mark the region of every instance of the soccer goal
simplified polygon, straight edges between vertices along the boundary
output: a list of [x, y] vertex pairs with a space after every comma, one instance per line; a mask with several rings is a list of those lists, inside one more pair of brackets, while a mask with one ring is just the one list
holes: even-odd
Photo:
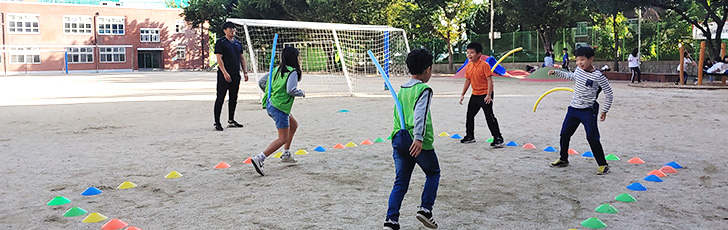
[[381, 91], [383, 86], [375, 88], [357, 84], [361, 80], [368, 77], [378, 77], [378, 73], [367, 54], [367, 50], [372, 50], [387, 73], [392, 77], [403, 76], [408, 76], [405, 62], [406, 56], [410, 50], [406, 35], [404, 30], [387, 26], [343, 24], [269, 20], [243, 19], [227, 19], [237, 25], [236, 36], [240, 39], [256, 77], [261, 76], [268, 71], [273, 40], [275, 33], [279, 35], [276, 50], [276, 65], [283, 48], [290, 46], [297, 48], [300, 53], [301, 67], [307, 81], [320, 81], [320, 85], [331, 94], [348, 95], [366, 94], [375, 90]]

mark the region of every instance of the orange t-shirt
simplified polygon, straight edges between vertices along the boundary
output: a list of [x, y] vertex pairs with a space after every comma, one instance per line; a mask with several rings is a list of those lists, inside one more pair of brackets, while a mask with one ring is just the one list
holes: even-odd
[[478, 59], [478, 61], [474, 62], [469, 62], [466, 66], [465, 78], [470, 79], [471, 82], [472, 92], [473, 95], [486, 95], [488, 92], [488, 83], [487, 79], [492, 77], [493, 73], [489, 64], [482, 60]]

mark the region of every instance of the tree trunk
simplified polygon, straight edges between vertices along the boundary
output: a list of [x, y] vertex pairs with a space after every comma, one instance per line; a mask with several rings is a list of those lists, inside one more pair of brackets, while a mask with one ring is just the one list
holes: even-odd
[[613, 52], [614, 58], [614, 62], [613, 67], [614, 65], [613, 71], [617, 72], [621, 71], [619, 69], [619, 51], [618, 53], [619, 47], [619, 41], [617, 24], [616, 19], [617, 15], [613, 13], [612, 18], [613, 22], [614, 40], [614, 48]]
[[538, 31], [539, 36], [542, 41], [543, 45], [544, 52], [548, 52], [551, 50], [553, 50], [552, 43], [553, 38], [552, 37], [552, 32], [550, 28], [539, 28]]
[[451, 42], [450, 36], [448, 34], [448, 38], [446, 40], [448, 47], [448, 54], [449, 52], [448, 58], [449, 66], [449, 70], [452, 74], [454, 72], [453, 57], [454, 53], [453, 48]]

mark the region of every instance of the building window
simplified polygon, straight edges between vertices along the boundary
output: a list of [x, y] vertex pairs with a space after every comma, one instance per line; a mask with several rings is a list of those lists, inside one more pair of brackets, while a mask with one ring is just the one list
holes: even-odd
[[39, 33], [39, 15], [33, 14], [8, 14], [8, 32], [11, 33], [27, 33], [25, 34]]
[[100, 50], [100, 61], [103, 63], [117, 63], [126, 62], [126, 55], [125, 48], [123, 47], [101, 47]]
[[184, 60], [186, 57], [186, 47], [184, 46], [178, 46], [176, 49], [176, 60]]
[[175, 32], [178, 33], [184, 33], [186, 28], [186, 23], [185, 21], [180, 19], [176, 19], [175, 22]]
[[68, 56], [68, 63], [93, 63], [93, 48], [91, 47], [85, 47], [77, 48], [73, 47], [75, 48], [68, 48], [66, 49]]
[[10, 49], [10, 64], [41, 64], [40, 52], [38, 47], [22, 47], [18, 48], [12, 47]]
[[103, 35], [124, 35], [125, 20], [124, 17], [98, 17], [98, 34]]
[[160, 40], [160, 38], [159, 29], [151, 28], [142, 28], [141, 30], [140, 28], [141, 42], [159, 42]]
[[64, 28], [64, 34], [92, 34], [92, 16], [63, 16]]

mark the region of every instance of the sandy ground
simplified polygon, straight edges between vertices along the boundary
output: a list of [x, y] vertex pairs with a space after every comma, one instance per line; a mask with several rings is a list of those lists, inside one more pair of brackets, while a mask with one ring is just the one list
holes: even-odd
[[[369, 94], [358, 97], [327, 97], [330, 79], [304, 76], [301, 86], [310, 96], [296, 101], [293, 113], [300, 123], [293, 147], [309, 150], [310, 154], [297, 157], [299, 164], [285, 166], [272, 157], [266, 161], [266, 177], [258, 176], [251, 165], [242, 163], [248, 156], [260, 152], [276, 135], [274, 124], [257, 102], [258, 94], [255, 83], [242, 83], [236, 119], [246, 127], [213, 132], [214, 73], [142, 73], [105, 75], [0, 77], [0, 148], [2, 183], [0, 194], [0, 226], [7, 229], [99, 229], [103, 223], [81, 223], [82, 217], [62, 217], [63, 212], [74, 206], [123, 220], [142, 229], [381, 229], [395, 172], [389, 142], [338, 150], [330, 148], [336, 144], [386, 137], [391, 129], [393, 103], [378, 77], [357, 79], [355, 85]], [[536, 113], [530, 111], [539, 94], [553, 87], [572, 87], [570, 82], [546, 83], [521, 82], [496, 80], [495, 109], [505, 140], [534, 144], [540, 149], [528, 150], [517, 147], [491, 149], [485, 140], [490, 136], [481, 112], [476, 123], [477, 143], [465, 145], [447, 137], [436, 137], [435, 146], [443, 172], [434, 211], [442, 229], [583, 229], [579, 222], [590, 217], [599, 217], [613, 229], [728, 229], [728, 187], [726, 134], [728, 130], [728, 90], [655, 89], [628, 87], [625, 82], [612, 82], [616, 99], [606, 121], [599, 124], [605, 152], [618, 155], [622, 161], [610, 162], [613, 172], [605, 176], [595, 176], [596, 164], [593, 159], [573, 155], [569, 168], [549, 168], [547, 164], [558, 156], [540, 150], [549, 145], [558, 147], [560, 126], [571, 96], [566, 92], [555, 92], [544, 99]], [[435, 132], [464, 133], [466, 106], [457, 103], [463, 81], [435, 77], [430, 83], [436, 93], [431, 106]], [[414, 217], [425, 175], [417, 168], [401, 211], [402, 229], [424, 229]], [[686, 167], [659, 183], [642, 181], [646, 173], [674, 160]], [[581, 152], [589, 150], [582, 128], [572, 138], [572, 147]], [[70, 198], [72, 203], [55, 207], [44, 205], [56, 195]], [[593, 210], [601, 204], [613, 204], [620, 214], [600, 214]], [[631, 204], [614, 201], [613, 197], [627, 191], [639, 200]], [[85, 197], [79, 194], [92, 185], [104, 191], [101, 195]], [[624, 187], [638, 181], [650, 189], [642, 192], [629, 191]], [[126, 191], [114, 188], [127, 179], [140, 186]], [[636, 166], [625, 162], [632, 157], [641, 157], [648, 163]], [[173, 169], [185, 176], [174, 180], [162, 178]], [[212, 169], [221, 160], [233, 165], [228, 169]], [[313, 152], [316, 145], [328, 148], [326, 153]], [[395, 78], [395, 85], [407, 79]], [[343, 108], [350, 113], [336, 113]]]

